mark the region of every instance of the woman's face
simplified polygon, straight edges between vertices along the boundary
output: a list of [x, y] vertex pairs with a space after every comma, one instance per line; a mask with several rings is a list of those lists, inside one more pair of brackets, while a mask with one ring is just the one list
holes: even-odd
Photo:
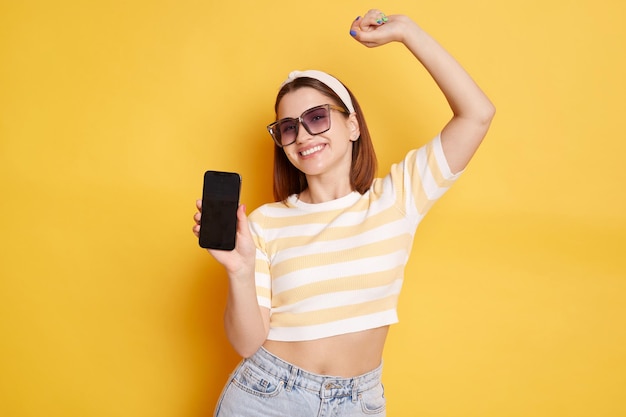
[[[329, 130], [317, 135], [311, 135], [300, 123], [295, 143], [282, 147], [287, 157], [293, 165], [308, 177], [331, 175], [335, 178], [342, 178], [336, 176], [344, 176], [349, 178], [352, 159], [352, 142], [360, 136], [355, 113], [346, 118], [344, 113], [331, 109], [329, 116], [331, 120], [331, 126]], [[313, 88], [304, 87], [286, 94], [281, 100], [277, 109], [277, 116], [279, 120], [285, 118], [297, 118], [308, 109], [325, 104], [337, 105], [331, 99]]]

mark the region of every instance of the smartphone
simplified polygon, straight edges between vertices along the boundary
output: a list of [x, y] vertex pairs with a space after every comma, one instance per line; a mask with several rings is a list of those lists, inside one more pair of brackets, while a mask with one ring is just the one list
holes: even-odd
[[217, 171], [206, 171], [204, 175], [202, 202], [202, 210], [199, 239], [199, 244], [202, 248], [232, 251], [235, 247], [237, 223], [237, 211], [239, 204], [241, 178], [238, 173]]

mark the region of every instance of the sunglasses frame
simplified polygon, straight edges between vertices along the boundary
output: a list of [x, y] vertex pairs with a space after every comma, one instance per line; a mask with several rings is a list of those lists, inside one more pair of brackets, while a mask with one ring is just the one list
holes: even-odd
[[[282, 148], [291, 145], [297, 141], [299, 131], [299, 127], [301, 124], [310, 135], [318, 135], [326, 132], [331, 129], [330, 110], [335, 110], [344, 113], [348, 113], [348, 111], [341, 107], [333, 104], [322, 104], [324, 105], [315, 106], [306, 110], [297, 118], [283, 118], [268, 125], [267, 129], [272, 138], [277, 146]], [[327, 109], [329, 116], [328, 128], [320, 132], [315, 133], [311, 132], [308, 125], [304, 121], [303, 116], [310, 112], [324, 107]], [[287, 121], [292, 121], [296, 122], [296, 130], [294, 140], [291, 142], [286, 144], [282, 144], [279, 139], [275, 136], [276, 128], [282, 123]]]

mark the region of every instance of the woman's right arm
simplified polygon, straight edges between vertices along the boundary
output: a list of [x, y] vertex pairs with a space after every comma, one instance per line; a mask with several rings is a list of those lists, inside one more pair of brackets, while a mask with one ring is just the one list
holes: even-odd
[[[255, 264], [256, 248], [249, 228], [244, 205], [240, 205], [237, 214], [238, 223], [237, 227], [236, 246], [233, 251], [213, 250], [207, 250], [226, 270], [229, 283], [227, 301], [224, 317], [224, 324], [227, 337], [234, 349], [243, 357], [248, 357], [255, 353], [266, 340], [269, 330], [269, 309], [259, 306], [257, 299], [255, 276]], [[201, 200], [197, 200], [198, 211], [194, 217], [196, 224], [193, 228], [194, 235], [199, 236], [201, 212]]]

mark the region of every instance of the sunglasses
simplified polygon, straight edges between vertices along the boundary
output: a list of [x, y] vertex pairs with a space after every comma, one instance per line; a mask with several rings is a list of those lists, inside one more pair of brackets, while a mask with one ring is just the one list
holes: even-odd
[[307, 132], [312, 135], [317, 135], [325, 132], [329, 130], [331, 126], [330, 110], [335, 110], [344, 113], [348, 113], [344, 108], [330, 104], [325, 104], [308, 109], [303, 112], [299, 118], [285, 118], [277, 121], [267, 126], [269, 132], [277, 146], [284, 147], [293, 144], [297, 139], [300, 123], [304, 127]]

